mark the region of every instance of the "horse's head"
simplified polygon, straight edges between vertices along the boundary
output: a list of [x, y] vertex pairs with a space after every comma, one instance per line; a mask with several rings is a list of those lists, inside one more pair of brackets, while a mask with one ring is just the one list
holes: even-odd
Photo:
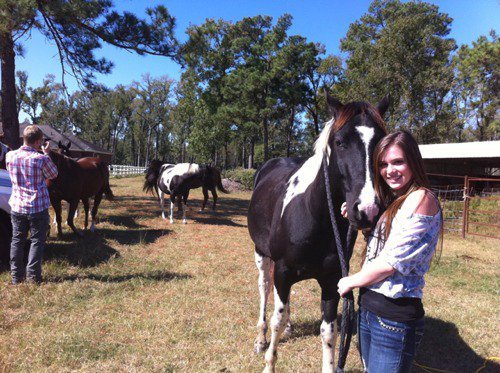
[[70, 155], [70, 150], [69, 150], [71, 146], [71, 141], [69, 141], [67, 145], [64, 145], [60, 140], [58, 143], [58, 147], [60, 150], [61, 154], [62, 154], [69, 157]]
[[327, 94], [327, 102], [333, 117], [327, 125], [331, 126], [330, 131], [326, 131], [324, 142], [328, 143], [325, 147], [329, 160], [331, 173], [334, 177], [332, 183], [340, 181], [340, 190], [347, 203], [348, 218], [353, 226], [360, 228], [370, 227], [381, 210], [380, 205], [375, 193], [374, 184], [372, 157], [375, 146], [386, 133], [385, 127], [382, 117], [391, 102], [388, 96], [375, 106], [364, 102], [353, 102], [345, 105]]

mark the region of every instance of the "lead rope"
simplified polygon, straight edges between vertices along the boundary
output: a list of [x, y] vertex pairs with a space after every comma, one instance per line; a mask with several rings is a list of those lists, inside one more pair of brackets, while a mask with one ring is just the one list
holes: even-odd
[[[339, 355], [338, 364], [335, 373], [343, 373], [345, 364], [351, 341], [354, 316], [354, 300], [352, 290], [348, 294], [343, 297], [343, 302], [341, 324], [341, 328], [339, 348]], [[349, 270], [345, 256], [345, 252], [340, 237], [340, 235], [335, 217], [330, 185], [330, 181], [328, 171], [326, 153], [323, 159], [323, 166], [325, 181], [326, 192], [330, 216], [336, 244], [341, 266], [342, 277], [347, 277]], [[351, 225], [349, 225], [349, 229], [347, 235], [347, 241], [349, 241], [353, 238]], [[347, 242], [347, 249], [349, 249], [351, 243]]]

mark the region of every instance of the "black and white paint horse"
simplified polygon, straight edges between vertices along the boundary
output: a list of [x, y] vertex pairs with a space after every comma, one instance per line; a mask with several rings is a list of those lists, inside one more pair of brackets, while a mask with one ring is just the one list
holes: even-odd
[[223, 186], [220, 171], [215, 167], [208, 165], [199, 165], [194, 163], [164, 164], [157, 160], [153, 160], [146, 171], [146, 175], [143, 190], [147, 192], [156, 190], [160, 200], [162, 218], [166, 219], [164, 208], [164, 204], [165, 194], [170, 195], [170, 204], [169, 215], [170, 223], [174, 223], [173, 216], [174, 203], [177, 199], [179, 209], [182, 209], [183, 215], [183, 224], [187, 222], [186, 218], [187, 202], [190, 190], [202, 187], [204, 199], [200, 211], [203, 211], [208, 200], [208, 191], [211, 191], [213, 202], [212, 210], [215, 210], [218, 198], [217, 189], [224, 193], [229, 193]]
[[[259, 272], [260, 311], [255, 349], [259, 352], [264, 351], [267, 342], [266, 306], [272, 280], [269, 276], [274, 265], [274, 312], [270, 323], [272, 335], [265, 357], [267, 372], [274, 372], [277, 356], [277, 343], [289, 320], [289, 299], [291, 287], [294, 283], [307, 279], [316, 279], [321, 288], [321, 309], [322, 315], [321, 334], [323, 353], [323, 372], [334, 372], [337, 308], [339, 301], [336, 284], [341, 277], [341, 269], [330, 218], [322, 162], [326, 159], [334, 205], [335, 217], [345, 248], [349, 223], [356, 229], [370, 227], [380, 211], [373, 184], [372, 155], [376, 144], [385, 134], [385, 127], [382, 117], [389, 104], [389, 97], [384, 98], [376, 107], [364, 102], [355, 102], [344, 105], [327, 94], [328, 105], [333, 117], [326, 125], [315, 144], [314, 155], [309, 158], [279, 158], [270, 160], [257, 172], [248, 214], [248, 226], [250, 235], [255, 245], [255, 259]], [[340, 216], [341, 204], [347, 202], [349, 221]], [[352, 245], [349, 245], [347, 261], [352, 253]]]

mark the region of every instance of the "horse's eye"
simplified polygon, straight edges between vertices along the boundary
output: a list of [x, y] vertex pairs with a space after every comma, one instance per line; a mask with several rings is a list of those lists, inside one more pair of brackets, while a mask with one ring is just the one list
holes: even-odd
[[344, 149], [345, 148], [345, 144], [340, 140], [335, 140], [335, 144], [336, 146]]

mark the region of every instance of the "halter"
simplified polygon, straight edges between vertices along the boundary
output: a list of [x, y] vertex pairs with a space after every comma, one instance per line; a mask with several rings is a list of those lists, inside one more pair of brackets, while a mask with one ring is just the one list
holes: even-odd
[[[335, 372], [338, 373], [343, 373], [346, 360], [351, 341], [354, 316], [354, 301], [352, 291], [351, 291], [342, 297], [343, 301], [341, 325], [341, 331], [339, 347], [339, 354], [338, 365]], [[326, 192], [330, 216], [336, 244], [337, 250], [341, 265], [342, 277], [347, 277], [349, 269], [345, 257], [348, 251], [345, 251], [341, 241], [340, 235], [335, 217], [333, 203], [330, 186], [330, 180], [328, 172], [327, 159], [325, 154], [322, 161], [323, 166], [325, 181]], [[346, 240], [347, 245], [346, 249], [351, 246], [351, 241], [353, 238], [353, 232], [352, 225], [349, 225]]]

